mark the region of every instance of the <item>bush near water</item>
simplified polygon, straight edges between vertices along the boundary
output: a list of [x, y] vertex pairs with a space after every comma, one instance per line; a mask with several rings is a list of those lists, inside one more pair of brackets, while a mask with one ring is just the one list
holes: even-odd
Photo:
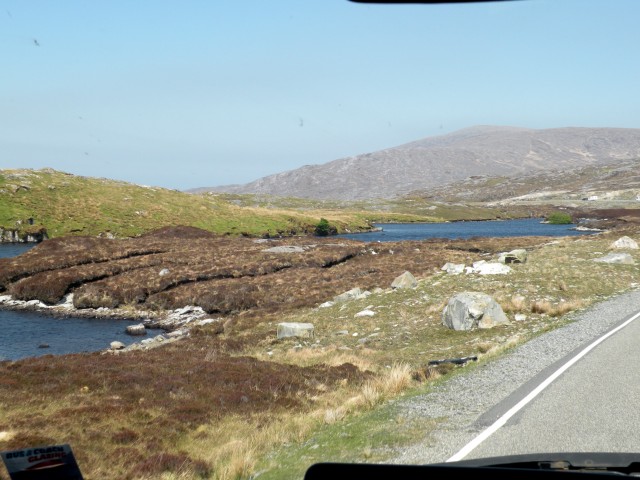
[[562, 224], [572, 224], [573, 222], [572, 218], [570, 214], [565, 212], [552, 212], [547, 218], [547, 222], [551, 224], [561, 225]]

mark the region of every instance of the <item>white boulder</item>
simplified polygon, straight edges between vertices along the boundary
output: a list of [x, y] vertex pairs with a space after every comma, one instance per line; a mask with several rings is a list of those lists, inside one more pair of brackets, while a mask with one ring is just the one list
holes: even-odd
[[476, 273], [482, 275], [489, 275], [506, 274], [511, 272], [512, 270], [510, 266], [497, 262], [487, 262], [482, 260], [473, 263], [473, 268], [472, 266], [470, 270], [467, 266], [467, 273]]
[[610, 247], [612, 249], [639, 249], [638, 243], [634, 240], [627, 236], [623, 236], [611, 244]]

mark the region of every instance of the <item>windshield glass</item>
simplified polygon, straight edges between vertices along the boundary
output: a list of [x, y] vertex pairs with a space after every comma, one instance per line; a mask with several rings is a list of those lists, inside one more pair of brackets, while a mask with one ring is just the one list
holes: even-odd
[[545, 452], [637, 452], [633, 406], [636, 390], [635, 315], [639, 269], [636, 265], [640, 198], [640, 96], [639, 29], [640, 4], [632, 0], [540, 0], [428, 5], [376, 5], [337, 0], [318, 2], [69, 2], [0, 1], [0, 122], [0, 323], [7, 335], [0, 335], [0, 452], [69, 443], [85, 478], [300, 478], [311, 464], [323, 461], [429, 463]]

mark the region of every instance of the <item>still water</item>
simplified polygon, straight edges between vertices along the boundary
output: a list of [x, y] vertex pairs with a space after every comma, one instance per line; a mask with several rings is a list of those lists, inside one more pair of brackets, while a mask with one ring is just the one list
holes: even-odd
[[[14, 360], [27, 357], [49, 354], [60, 354], [102, 350], [109, 347], [110, 342], [117, 340], [127, 344], [137, 341], [141, 337], [132, 337], [124, 333], [125, 327], [133, 322], [124, 320], [100, 319], [58, 318], [36, 313], [6, 310], [0, 309], [0, 360]], [[414, 240], [433, 238], [451, 238], [531, 236], [557, 236], [580, 235], [586, 233], [573, 230], [574, 225], [555, 225], [541, 224], [539, 219], [525, 219], [504, 221], [476, 221], [428, 224], [390, 224], [378, 225], [383, 231], [340, 236], [368, 242]], [[34, 245], [27, 244], [0, 244], [0, 257], [12, 257], [25, 252]], [[159, 331], [148, 331], [149, 335], [158, 335]], [[46, 343], [49, 348], [38, 348]]]
[[[33, 312], [16, 311], [0, 309], [0, 360], [12, 360], [49, 354], [62, 354], [103, 350], [109, 347], [110, 342], [117, 340], [129, 345], [145, 337], [133, 337], [124, 333], [126, 326], [136, 322], [124, 320], [102, 319], [58, 318]], [[0, 244], [0, 257], [12, 257], [25, 252], [34, 245], [27, 244]], [[148, 336], [154, 336], [162, 332], [159, 330], [148, 330]], [[46, 343], [49, 348], [39, 348]]]
[[588, 232], [572, 230], [576, 225], [554, 225], [541, 223], [541, 219], [529, 219], [524, 219], [501, 221], [473, 221], [442, 223], [387, 224], [375, 225], [383, 230], [380, 231], [364, 233], [340, 235], [342, 237], [366, 242], [414, 240], [421, 240], [433, 238], [462, 239], [474, 237], [507, 237], [530, 236], [567, 236], [588, 234], [594, 232]]

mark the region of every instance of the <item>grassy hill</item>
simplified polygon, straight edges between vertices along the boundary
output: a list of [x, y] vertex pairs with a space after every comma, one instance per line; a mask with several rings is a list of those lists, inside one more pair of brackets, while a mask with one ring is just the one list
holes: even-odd
[[[162, 188], [140, 186], [112, 180], [76, 176], [52, 170], [0, 170], [0, 225], [7, 229], [24, 228], [31, 217], [36, 225], [27, 228], [45, 227], [50, 237], [65, 235], [96, 235], [109, 233], [117, 237], [130, 237], [165, 226], [185, 225], [194, 226], [218, 233], [255, 236], [301, 233], [312, 231], [319, 218], [312, 213], [302, 214], [290, 211], [278, 211], [255, 208], [243, 208], [212, 196], [199, 196]], [[354, 221], [334, 218], [334, 222], [339, 223], [342, 228]], [[362, 222], [352, 228], [367, 228], [366, 223]]]
[[[107, 179], [76, 176], [49, 169], [37, 170], [17, 169], [13, 170], [0, 170], [0, 227], [9, 230], [16, 229], [22, 232], [34, 231], [45, 227], [50, 238], [66, 235], [91, 235], [109, 234], [118, 237], [131, 237], [165, 226], [187, 225], [222, 234], [258, 237], [312, 233], [321, 218], [326, 218], [339, 232], [368, 230], [372, 222], [441, 221], [447, 219], [432, 212], [389, 211], [387, 206], [378, 211], [371, 209], [364, 211], [343, 205], [298, 203], [293, 199], [282, 199], [277, 202], [258, 202], [254, 198], [211, 194], [197, 195], [156, 187], [141, 186]], [[481, 209], [466, 212], [473, 218], [495, 218], [497, 214]], [[460, 218], [465, 218], [462, 209], [458, 207]]]

